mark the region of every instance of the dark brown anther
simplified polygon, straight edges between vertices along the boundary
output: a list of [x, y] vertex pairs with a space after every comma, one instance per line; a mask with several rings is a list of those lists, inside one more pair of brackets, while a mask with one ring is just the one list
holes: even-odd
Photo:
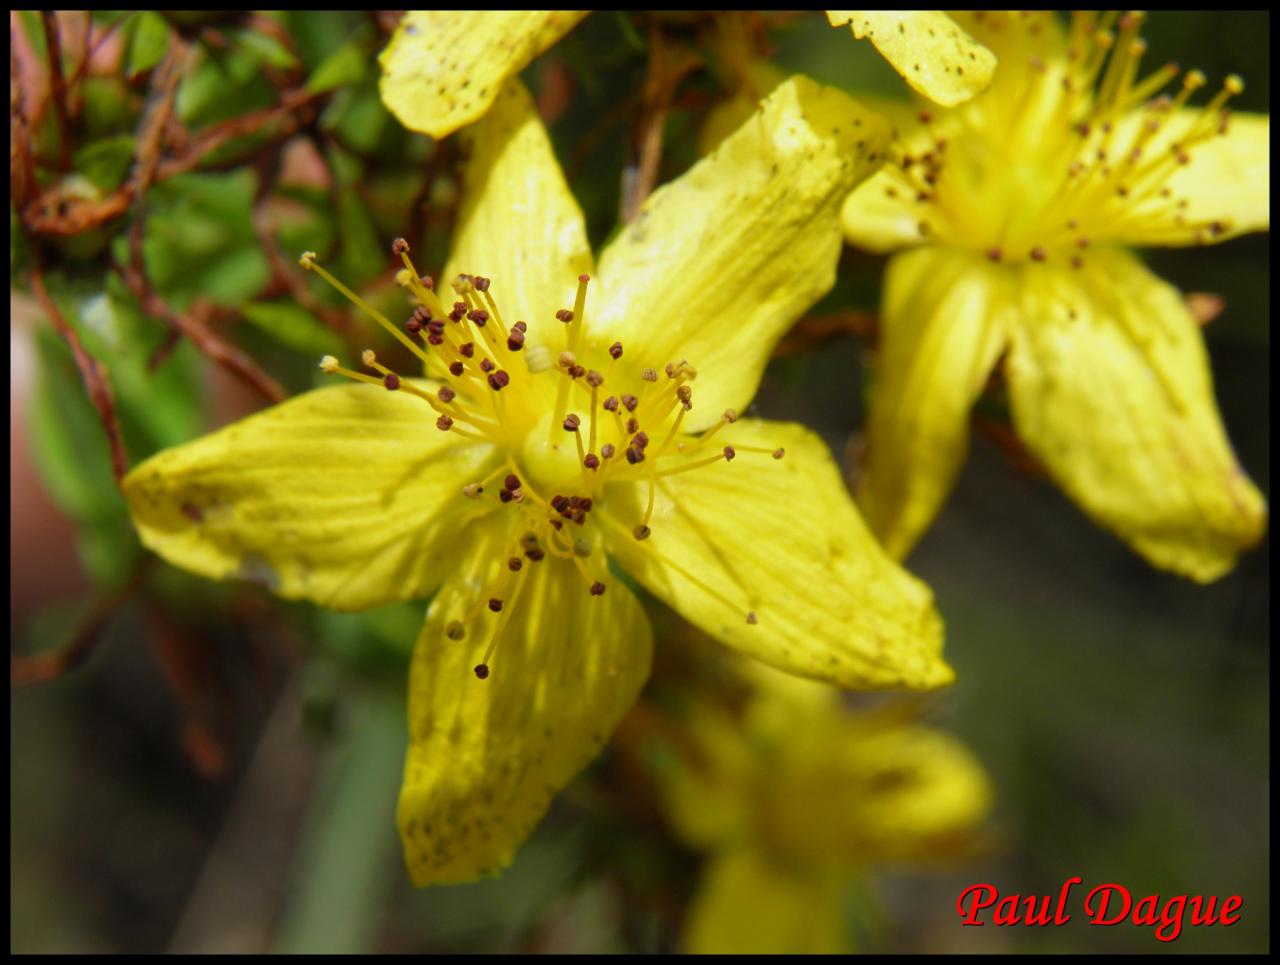
[[455, 301], [452, 306], [453, 311], [460, 311], [465, 315], [468, 310], [468, 305], [462, 301]]
[[725, 446], [723, 449], [723, 453], [726, 461], [732, 461], [736, 455], [736, 450], [731, 446]]
[[642, 380], [649, 382], [656, 382], [658, 378], [658, 373], [653, 368], [646, 368], [642, 370], [641, 375]]
[[474, 354], [474, 343], [470, 342], [460, 344], [459, 349], [459, 353], [466, 358], [471, 358]]
[[454, 322], [459, 322], [465, 316], [465, 309], [453, 308], [448, 314], [449, 319]]
[[646, 448], [650, 441], [648, 435], [641, 431], [634, 436], [631, 441], [631, 445], [636, 448], [642, 450]]
[[466, 317], [478, 327], [483, 327], [489, 319], [489, 315], [487, 311], [480, 309], [469, 311]]
[[521, 483], [519, 478], [514, 474], [508, 474], [504, 480], [504, 485], [507, 490], [514, 490], [520, 488]]
[[1073, 269], [1081, 269], [1083, 266], [1083, 259], [1078, 255], [1073, 255], [1070, 260], [1070, 264]]
[[527, 323], [522, 320], [517, 320], [513, 326], [513, 331], [519, 331], [523, 333], [527, 333]]
[[462, 376], [464, 372], [464, 364], [460, 361], [455, 361], [449, 364], [449, 371], [453, 376], [458, 377]]
[[438, 397], [440, 401], [446, 404], [452, 402], [456, 396], [456, 392], [451, 388], [447, 386], [442, 386], [438, 392]]
[[626, 426], [626, 430], [628, 434], [633, 434], [637, 432], [639, 428], [639, 424], [636, 418], [633, 417], [628, 419]]
[[604, 594], [606, 588], [604, 582], [596, 581], [592, 583], [590, 590], [590, 594], [594, 596], [600, 596]]
[[494, 371], [496, 367], [492, 360], [485, 358], [480, 363], [480, 367], [482, 371], [488, 373]]
[[665, 366], [664, 371], [668, 378], [673, 379], [676, 377], [678, 370], [675, 364], [669, 361]]
[[1002, 259], [1002, 250], [998, 247], [992, 247], [987, 250], [986, 255], [989, 260], [993, 262], [1000, 262]]
[[420, 284], [427, 290], [434, 290], [434, 281], [432, 277], [428, 275], [422, 275], [419, 280]]
[[628, 448], [626, 451], [626, 457], [629, 464], [635, 465], [645, 460], [645, 457], [643, 450], [633, 448]]
[[569, 432], [577, 432], [581, 424], [581, 420], [576, 414], [570, 413], [565, 418], [563, 422], [563, 428]]
[[415, 334], [421, 331], [424, 325], [415, 317], [411, 317], [405, 324], [405, 330], [412, 334]]
[[598, 372], [594, 370], [589, 370], [586, 374], [586, 382], [593, 387], [599, 387], [604, 381], [603, 376]]
[[651, 534], [651, 528], [643, 524], [638, 524], [633, 530], [633, 535], [636, 540], [642, 541], [648, 538]]
[[552, 508], [561, 513], [565, 512], [570, 506], [570, 498], [561, 494], [557, 494], [549, 501]]
[[605, 399], [602, 404], [604, 409], [611, 412], [616, 412], [619, 404], [617, 397], [611, 396]]
[[559, 531], [562, 529], [563, 525], [562, 521], [553, 519], [548, 521], [549, 525], [551, 525], [555, 530]]
[[586, 371], [584, 367], [575, 363], [569, 368], [568, 373], [572, 379], [576, 379], [584, 376]]
[[437, 335], [442, 335], [444, 331], [444, 321], [439, 319], [428, 319], [424, 321], [424, 327], [431, 333]]
[[1047, 258], [1047, 254], [1043, 247], [1037, 246], [1031, 250], [1030, 257], [1037, 262], [1044, 262]]
[[628, 394], [620, 397], [621, 402], [628, 412], [634, 412], [638, 405], [638, 400], [636, 396]]
[[929, 112], [923, 111], [918, 114], [918, 119], [921, 124], [928, 125], [932, 120], [932, 116]]
[[499, 498], [501, 502], [505, 504], [511, 502], [513, 498], [513, 492], [505, 488], [499, 491]]
[[623, 347], [621, 342], [617, 341], [610, 346], [608, 350], [611, 357], [615, 360], [623, 356]]
[[473, 671], [476, 677], [481, 680], [488, 678], [490, 672], [489, 667], [485, 664], [482, 663], [475, 666]]
[[448, 638], [452, 640], [460, 640], [464, 638], [466, 634], [464, 625], [460, 622], [455, 620], [450, 622], [446, 627], [445, 633]]
[[680, 385], [676, 391], [676, 395], [679, 401], [685, 410], [691, 409], [691, 400], [692, 390], [690, 386], [686, 385]]
[[394, 373], [388, 373], [383, 380], [384, 385], [387, 390], [392, 391], [399, 389], [400, 385], [400, 378]]
[[436, 421], [436, 427], [442, 431], [449, 431], [453, 424], [453, 420], [447, 415], [442, 414]]
[[540, 562], [545, 556], [545, 552], [536, 546], [525, 551], [525, 556], [532, 562]]
[[523, 563], [519, 557], [513, 557], [508, 560], [508, 569], [513, 572], [519, 571], [522, 567]]
[[478, 291], [482, 293], [488, 291], [491, 283], [489, 278], [481, 276], [475, 276], [472, 283], [476, 291]]
[[576, 524], [580, 526], [585, 523], [586, 513], [579, 508], [572, 511], [572, 512], [569, 518]]
[[584, 459], [583, 463], [584, 467], [590, 470], [597, 470], [599, 466], [600, 462], [599, 458], [594, 454], [588, 454]]
[[556, 313], [555, 317], [559, 320], [566, 323], [571, 322], [574, 316], [572, 311], [567, 309], [559, 309]]
[[590, 512], [594, 503], [590, 497], [581, 497], [579, 501], [579, 508], [586, 512]]
[[490, 598], [487, 605], [489, 610], [495, 613], [500, 612], [503, 606], [503, 601], [498, 598]]
[[616, 450], [612, 443], [607, 443], [601, 446], [601, 457], [606, 460], [612, 458]]
[[392, 248], [393, 254], [398, 257], [405, 254], [409, 253], [410, 249], [408, 242], [403, 238], [397, 238], [393, 241]]
[[514, 328], [507, 337], [507, 346], [510, 351], [515, 352], [522, 350], [524, 345], [525, 337], [522, 331]]
[[785, 450], [780, 447], [772, 452], [772, 457], [776, 460], [782, 459], [785, 454]]
[[436, 346], [443, 344], [444, 340], [443, 336], [435, 333], [429, 333], [427, 336], [427, 341], [429, 345]]
[[510, 381], [509, 375], [504, 370], [498, 370], [488, 376], [487, 382], [494, 391], [499, 391], [508, 385]]
[[584, 284], [590, 282], [590, 276], [585, 273], [578, 275], [578, 281]]
[[758, 624], [758, 620], [757, 616], [754, 611], [749, 611], [746, 616], [746, 623], [750, 625], [754, 625]]

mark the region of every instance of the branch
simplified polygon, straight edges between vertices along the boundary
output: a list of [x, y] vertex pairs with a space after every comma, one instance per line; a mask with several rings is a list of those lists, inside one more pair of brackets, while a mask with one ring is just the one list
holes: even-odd
[[61, 42], [59, 26], [54, 11], [42, 11], [42, 22], [46, 43], [51, 95], [59, 128], [59, 161], [61, 169], [65, 171], [70, 169], [69, 130], [65, 98], [66, 92], [61, 62]]
[[74, 328], [68, 323], [47, 291], [41, 270], [38, 266], [32, 269], [32, 289], [51, 323], [71, 349], [87, 395], [99, 414], [110, 448], [113, 473], [118, 486], [127, 472], [127, 457], [124, 449], [112, 391], [105, 366], [90, 355], [84, 348]]

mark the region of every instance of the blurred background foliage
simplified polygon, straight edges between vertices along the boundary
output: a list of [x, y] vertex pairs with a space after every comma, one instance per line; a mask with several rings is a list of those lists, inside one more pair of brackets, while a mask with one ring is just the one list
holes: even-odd
[[[394, 14], [309, 11], [277, 13], [11, 13], [11, 649], [11, 949], [17, 951], [653, 951], [673, 948], [700, 864], [666, 829], [651, 793], [615, 748], [566, 791], [505, 876], [471, 885], [414, 891], [403, 872], [393, 818], [403, 752], [405, 665], [423, 613], [420, 603], [343, 616], [274, 600], [253, 586], [208, 584], [146, 557], [133, 535], [112, 472], [317, 382], [316, 356], [373, 347], [396, 354], [293, 265], [298, 252], [314, 248], [353, 288], [394, 300], [388, 240], [404, 234], [437, 269], [444, 259], [457, 196], [458, 145], [405, 132], [381, 107], [375, 58], [397, 21]], [[849, 895], [849, 921], [860, 951], [1256, 951], [1269, 947], [1268, 539], [1221, 582], [1203, 588], [1153, 570], [1089, 522], [1052, 487], [1024, 473], [998, 431], [981, 433], [949, 507], [908, 564], [935, 587], [959, 684], [924, 703], [922, 714], [964, 738], [990, 771], [998, 796], [985, 854], [944, 874], [878, 869]], [[659, 184], [695, 161], [700, 122], [725, 93], [709, 49], [712, 15], [593, 15], [525, 71], [597, 246], [607, 238], [636, 185], [641, 127], [657, 123], [663, 136]], [[1246, 470], [1269, 492], [1269, 238], [1257, 235], [1214, 247], [1150, 253], [1156, 271], [1185, 289], [1220, 295], [1226, 307], [1206, 331], [1223, 418]], [[837, 286], [782, 346], [756, 403], [761, 415], [809, 422], [841, 453], [856, 449], [882, 260], [846, 250]], [[1232, 929], [1192, 929], [1167, 946], [1141, 928], [959, 929], [953, 905], [961, 887], [982, 880], [1025, 894], [1053, 894], [1068, 876], [1124, 883], [1137, 894], [1243, 894], [1244, 916]], [[1210, 12], [1151, 16], [1149, 58], [1245, 76], [1240, 110], [1269, 110], [1269, 13]], [[813, 14], [752, 17], [753, 34], [779, 65], [851, 91], [902, 92], [903, 83], [872, 50]], [[704, 54], [657, 112], [642, 96], [653, 45]], [[659, 640], [683, 634], [674, 615], [657, 612]]]

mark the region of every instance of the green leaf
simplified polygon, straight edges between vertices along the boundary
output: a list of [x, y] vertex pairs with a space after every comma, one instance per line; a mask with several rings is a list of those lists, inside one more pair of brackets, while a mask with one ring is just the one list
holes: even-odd
[[289, 300], [280, 300], [244, 305], [243, 312], [245, 319], [282, 344], [317, 357], [326, 354], [340, 354], [344, 347], [341, 339], [305, 308]]
[[155, 67], [165, 55], [169, 42], [169, 25], [159, 14], [149, 11], [144, 11], [128, 26], [129, 38], [126, 59], [126, 68], [128, 76], [132, 78]]
[[357, 83], [364, 78], [370, 61], [368, 51], [364, 49], [364, 45], [353, 41], [342, 46], [325, 58], [311, 74], [307, 81], [306, 90], [312, 93], [319, 93], [343, 86]]
[[132, 135], [123, 134], [94, 141], [75, 153], [74, 166], [77, 171], [104, 191], [112, 191], [122, 183], [128, 173], [133, 160], [136, 141]]
[[238, 32], [235, 36], [235, 40], [254, 52], [264, 63], [280, 68], [288, 68], [297, 65], [297, 59], [281, 42], [267, 34], [248, 30]]

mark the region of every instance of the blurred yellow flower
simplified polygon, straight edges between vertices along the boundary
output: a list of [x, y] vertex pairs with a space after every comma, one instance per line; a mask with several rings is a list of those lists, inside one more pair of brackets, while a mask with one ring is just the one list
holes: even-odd
[[953, 107], [984, 91], [990, 85], [997, 59], [986, 47], [976, 41], [945, 13], [938, 11], [827, 11], [828, 20], [833, 27], [849, 25], [855, 38], [871, 40], [879, 52], [917, 92], [943, 107]]
[[1266, 507], [1230, 449], [1217, 411], [1200, 327], [1175, 289], [1154, 276], [1123, 245], [1193, 245], [1219, 241], [1269, 225], [1269, 117], [1226, 113], [1223, 105], [1242, 83], [1232, 76], [1203, 109], [1184, 106], [1206, 78], [1192, 70], [1174, 97], [1156, 96], [1179, 72], [1172, 64], [1139, 79], [1141, 15], [1077, 14], [1065, 33], [1053, 14], [978, 14], [963, 19], [970, 33], [996, 53], [1000, 65], [989, 91], [961, 107], [934, 115], [895, 108], [902, 165], [890, 165], [855, 191], [842, 212], [848, 241], [877, 252], [913, 248], [890, 259], [883, 298], [881, 346], [870, 408], [868, 461], [858, 494], [860, 506], [892, 555], [903, 558], [930, 524], [951, 487], [967, 450], [968, 411], [1003, 356], [1014, 423], [1022, 440], [1066, 491], [1090, 514], [1157, 566], [1205, 582], [1222, 576], [1263, 533]]
[[753, 687], [739, 715], [729, 712], [722, 693], [713, 700], [701, 694], [682, 702], [681, 737], [650, 748], [663, 807], [677, 834], [689, 845], [711, 855], [685, 924], [683, 945], [693, 953], [835, 953], [851, 950], [842, 903], [850, 881], [873, 864], [938, 862], [974, 850], [978, 826], [988, 814], [992, 793], [983, 769], [959, 741], [940, 731], [910, 723], [900, 707], [857, 715], [843, 706], [839, 692], [825, 685], [785, 676], [761, 666], [746, 668]]
[[438, 589], [417, 644], [409, 687], [410, 744], [398, 817], [408, 866], [417, 884], [465, 880], [505, 866], [556, 794], [596, 752], [646, 680], [652, 643], [645, 612], [626, 584], [611, 578], [607, 558], [721, 642], [786, 670], [852, 687], [934, 687], [953, 678], [941, 657], [941, 627], [928, 590], [888, 558], [862, 524], [824, 442], [801, 426], [736, 416], [750, 402], [777, 338], [831, 286], [840, 247], [838, 209], [852, 187], [878, 167], [889, 132], [840, 92], [798, 77], [782, 85], [718, 151], [654, 194], [593, 264], [583, 220], [527, 93], [515, 80], [474, 128], [459, 223], [445, 277], [455, 279], [453, 297], [418, 274], [402, 241], [395, 246], [417, 306], [402, 331], [304, 255], [303, 265], [325, 276], [424, 362], [430, 381], [404, 378], [367, 351], [362, 372], [325, 357], [321, 369], [358, 383], [313, 391], [191, 444], [159, 454], [126, 478], [126, 493], [143, 542], [173, 563], [214, 578], [256, 578], [281, 595], [348, 610], [425, 596]]

